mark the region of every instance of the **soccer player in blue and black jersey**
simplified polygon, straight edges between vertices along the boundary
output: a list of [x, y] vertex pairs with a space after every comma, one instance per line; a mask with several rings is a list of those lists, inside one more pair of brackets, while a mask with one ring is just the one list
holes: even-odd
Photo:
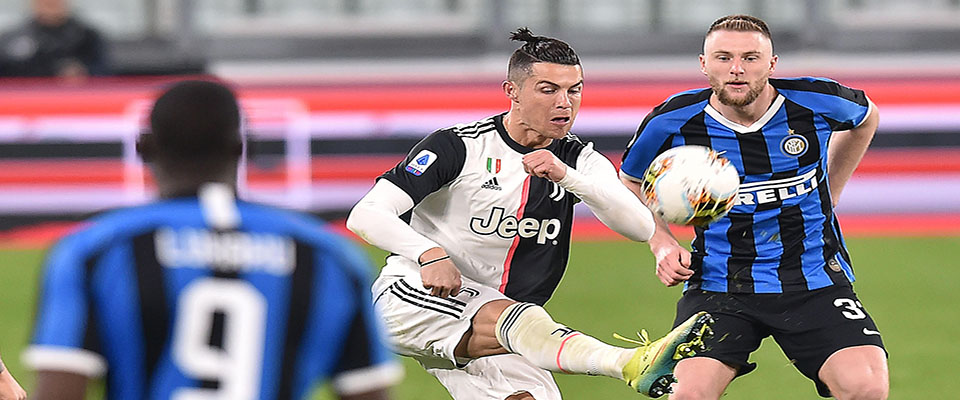
[[671, 399], [718, 399], [734, 378], [756, 368], [747, 359], [765, 337], [772, 335], [800, 372], [815, 382], [820, 395], [846, 399], [885, 399], [889, 391], [886, 355], [877, 327], [852, 289], [853, 271], [834, 210], [840, 194], [868, 147], [878, 125], [877, 109], [863, 92], [822, 78], [770, 79], [778, 61], [767, 25], [760, 19], [742, 14], [719, 18], [708, 30], [699, 62], [712, 87], [678, 93], [653, 110], [642, 123], [623, 157], [620, 179], [640, 197], [640, 178], [655, 156], [674, 146], [701, 145], [723, 152], [740, 173], [742, 183], [736, 205], [723, 219], [696, 230], [692, 254], [681, 247], [662, 220], [649, 243], [657, 261], [657, 277], [669, 287], [686, 281], [684, 293], [678, 304], [676, 321], [682, 321], [696, 311], [704, 310], [715, 316], [715, 337], [707, 343], [708, 351], [679, 362], [675, 372], [679, 382]]
[[185, 81], [174, 85], [159, 97], [150, 114], [150, 132], [139, 136], [138, 150], [153, 172], [162, 199], [150, 204], [111, 212], [92, 220], [90, 225], [58, 242], [47, 258], [33, 341], [23, 359], [38, 372], [35, 399], [83, 399], [87, 379], [106, 374], [107, 399], [305, 399], [314, 385], [329, 380], [341, 399], [386, 399], [385, 388], [398, 378], [400, 370], [381, 339], [381, 330], [368, 295], [370, 267], [362, 252], [308, 216], [235, 199], [238, 166], [243, 147], [238, 103], [233, 93], [219, 82]]

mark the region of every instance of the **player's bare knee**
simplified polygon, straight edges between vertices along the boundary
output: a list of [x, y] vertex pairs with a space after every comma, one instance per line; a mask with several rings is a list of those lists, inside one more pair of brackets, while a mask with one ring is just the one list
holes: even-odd
[[505, 309], [516, 302], [511, 300], [502, 299], [489, 302], [480, 307], [474, 316], [471, 322], [471, 330], [473, 335], [488, 336], [496, 342], [495, 330], [497, 321]]
[[479, 308], [472, 321], [472, 324], [475, 330], [480, 326], [490, 325], [491, 327], [495, 325], [498, 319], [505, 309], [511, 305], [516, 303], [515, 301], [506, 299], [500, 299], [488, 302]]
[[884, 380], [873, 377], [865, 377], [863, 378], [845, 382], [835, 390], [831, 388], [832, 394], [839, 400], [886, 400], [888, 396], [888, 386]]
[[503, 299], [492, 301], [481, 306], [471, 321], [471, 327], [469, 331], [465, 333], [455, 350], [455, 354], [461, 357], [474, 358], [507, 353], [508, 351], [501, 346], [496, 337], [495, 329], [498, 318], [507, 307], [517, 302], [510, 300]]

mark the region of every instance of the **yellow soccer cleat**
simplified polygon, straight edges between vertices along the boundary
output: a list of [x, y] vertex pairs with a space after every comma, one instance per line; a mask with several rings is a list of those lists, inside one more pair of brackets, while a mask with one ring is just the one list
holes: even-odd
[[638, 392], [654, 399], [672, 391], [670, 385], [676, 381], [673, 375], [673, 371], [678, 361], [684, 358], [692, 357], [699, 351], [704, 351], [703, 336], [712, 334], [710, 326], [714, 322], [709, 313], [701, 311], [688, 319], [662, 338], [651, 342], [644, 329], [638, 334], [640, 341], [630, 339], [614, 334], [616, 338], [640, 345], [632, 357], [622, 369], [623, 380]]

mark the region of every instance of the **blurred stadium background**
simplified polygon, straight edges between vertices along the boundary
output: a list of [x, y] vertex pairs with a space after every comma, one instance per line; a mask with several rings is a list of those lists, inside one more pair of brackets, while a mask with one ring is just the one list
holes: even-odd
[[[19, 366], [15, 356], [27, 340], [34, 285], [43, 248], [81, 218], [100, 210], [142, 202], [151, 197], [151, 184], [132, 148], [152, 95], [164, 84], [185, 75], [216, 75], [237, 85], [246, 113], [250, 145], [244, 191], [249, 198], [305, 210], [338, 222], [381, 172], [395, 164], [416, 141], [435, 129], [488, 116], [509, 106], [499, 88], [513, 44], [506, 37], [518, 25], [568, 41], [582, 56], [586, 78], [583, 108], [573, 130], [618, 163], [623, 148], [646, 113], [673, 92], [706, 85], [696, 60], [707, 25], [721, 15], [744, 12], [759, 16], [770, 22], [780, 63], [776, 76], [822, 75], [865, 90], [881, 109], [881, 125], [872, 147], [845, 192], [838, 212], [852, 243], [862, 295], [891, 343], [891, 365], [895, 398], [949, 398], [960, 390], [956, 381], [942, 378], [960, 352], [960, 345], [922, 335], [917, 327], [952, 326], [938, 307], [960, 302], [960, 294], [942, 284], [960, 279], [956, 254], [960, 238], [960, 0], [126, 0], [73, 0], [73, 9], [107, 36], [112, 75], [78, 82], [0, 77], [0, 248], [0, 300], [0, 350], [15, 373]], [[668, 325], [679, 290], [657, 286], [646, 247], [619, 243], [583, 209], [575, 231], [578, 242], [568, 276], [549, 308], [561, 320], [603, 338], [613, 329], [629, 332], [638, 323]], [[758, 391], [733, 392], [726, 398], [815, 398], [811, 389], [778, 352], [768, 348], [768, 364], [749, 379]], [[608, 398], [627, 395], [621, 390], [593, 392], [608, 382], [562, 377], [561, 384], [570, 398]], [[444, 398], [437, 384], [415, 370], [398, 394], [404, 399]], [[14, 27], [28, 14], [28, 0], [1, 0], [0, 32]], [[589, 270], [608, 266], [613, 274], [626, 274], [631, 279], [587, 278]], [[580, 303], [611, 307], [610, 315], [599, 315]], [[587, 257], [594, 252], [615, 255], [598, 262]]]

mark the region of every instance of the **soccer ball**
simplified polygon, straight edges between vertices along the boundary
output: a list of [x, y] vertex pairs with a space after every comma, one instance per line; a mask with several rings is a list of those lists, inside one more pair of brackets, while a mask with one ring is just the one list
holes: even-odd
[[686, 145], [669, 149], [655, 158], [644, 174], [641, 189], [647, 200], [648, 207], [667, 222], [680, 225], [706, 226], [724, 216], [733, 206], [738, 193], [740, 181], [738, 172], [728, 159], [708, 147], [693, 145]]

